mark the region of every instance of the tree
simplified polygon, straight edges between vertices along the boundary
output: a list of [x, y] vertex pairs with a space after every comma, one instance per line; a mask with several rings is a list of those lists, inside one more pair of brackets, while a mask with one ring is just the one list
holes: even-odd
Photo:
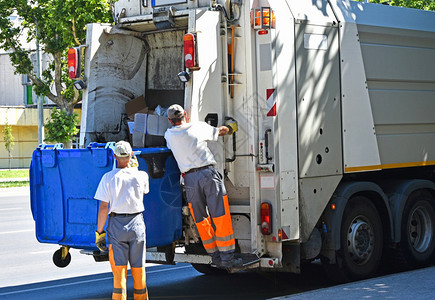
[[[385, 3], [394, 6], [399, 6], [412, 8], [435, 11], [435, 1], [433, 0], [369, 0], [369, 2], [374, 3]], [[359, 1], [363, 1], [361, 0], [356, 0]]]
[[71, 148], [71, 141], [73, 137], [77, 134], [79, 130], [77, 129], [78, 121], [78, 113], [67, 114], [66, 111], [53, 108], [51, 115], [51, 119], [46, 123], [44, 128], [46, 132], [46, 137], [45, 141], [52, 142], [57, 142], [66, 144], [66, 148]]
[[[74, 106], [81, 100], [81, 93], [73, 87], [74, 80], [68, 78], [67, 53], [68, 48], [84, 44], [86, 35], [86, 24], [94, 22], [112, 22], [110, 9], [114, 0], [9, 0], [0, 2], [0, 48], [9, 51], [9, 56], [17, 74], [26, 74], [31, 79], [35, 94], [47, 97], [68, 114], [72, 114]], [[48, 68], [42, 72], [42, 76], [38, 78], [35, 72], [35, 68], [30, 58], [30, 51], [25, 48], [20, 41], [24, 35], [28, 42], [38, 39], [42, 48], [41, 52], [49, 54], [52, 60]], [[21, 22], [14, 24], [10, 21], [10, 16], [15, 13], [21, 18]]]
[[5, 145], [5, 149], [8, 151], [9, 163], [9, 169], [11, 169], [11, 157], [12, 159], [11, 151], [13, 150], [14, 142], [14, 137], [12, 134], [12, 126], [8, 124], [7, 118], [6, 121], [3, 131]]

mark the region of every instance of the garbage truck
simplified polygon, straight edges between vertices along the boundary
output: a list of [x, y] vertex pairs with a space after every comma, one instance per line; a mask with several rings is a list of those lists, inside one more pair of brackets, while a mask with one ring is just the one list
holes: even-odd
[[[229, 200], [237, 251], [244, 262], [243, 267], [225, 271], [233, 272], [245, 269], [299, 273], [304, 264], [319, 259], [330, 276], [338, 280], [355, 280], [372, 276], [385, 261], [405, 269], [429, 265], [434, 258], [435, 236], [435, 12], [345, 0], [120, 0], [114, 3], [114, 24], [88, 24], [84, 57], [84, 76], [80, 79], [83, 92], [80, 144], [89, 153], [74, 178], [86, 176], [89, 168], [109, 159], [111, 141], [132, 140], [132, 135], [158, 136], [163, 134], [130, 127], [128, 104], [140, 103], [135, 112], [146, 107], [149, 115], [176, 103], [184, 107], [190, 122], [204, 121], [214, 126], [224, 125], [227, 120], [237, 120], [239, 131], [208, 144], [217, 159], [216, 169], [223, 175]], [[172, 209], [164, 218], [150, 217], [146, 234], [157, 238], [148, 244], [147, 261], [165, 264], [190, 263], [200, 272], [211, 275], [223, 271], [213, 266], [202, 245], [182, 194], [178, 171], [170, 152], [161, 140], [155, 144], [133, 145], [140, 154], [150, 157], [139, 162], [146, 171], [157, 170], [162, 177], [156, 179], [154, 194], [144, 199], [146, 211], [155, 204]], [[86, 186], [90, 208], [86, 218], [77, 196], [69, 200], [63, 181], [57, 184], [65, 202], [71, 203], [58, 210], [68, 215], [62, 222], [86, 223], [86, 229], [91, 233], [96, 223], [97, 203], [92, 198], [98, 182]], [[35, 175], [44, 173], [44, 161], [47, 167], [74, 159], [65, 148], [43, 146], [36, 150], [32, 162]], [[50, 241], [62, 246], [56, 260], [61, 264], [67, 256], [69, 246], [87, 250], [98, 256], [92, 236], [84, 244], [68, 245], [68, 236], [59, 229], [59, 238]], [[31, 180], [34, 207], [48, 192], [44, 186], [48, 180]], [[176, 225], [170, 225], [169, 237], [159, 241], [160, 226], [167, 225], [165, 219], [176, 219]], [[162, 163], [152, 163], [163, 153]], [[80, 209], [80, 217], [74, 217], [74, 209]], [[112, 159], [105, 168], [115, 167]], [[170, 159], [171, 168], [164, 164]]]

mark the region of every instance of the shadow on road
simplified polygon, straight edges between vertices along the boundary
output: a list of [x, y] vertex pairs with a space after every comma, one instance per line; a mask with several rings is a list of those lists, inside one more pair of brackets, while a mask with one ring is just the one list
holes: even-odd
[[[234, 274], [212, 276], [199, 273], [187, 264], [178, 264], [174, 266], [166, 266], [162, 265], [147, 267], [147, 281], [150, 299], [205, 299], [209, 300], [218, 299], [264, 299], [316, 289], [330, 285], [326, 280], [321, 266], [316, 264], [308, 265], [300, 275], [274, 272], [241, 272]], [[0, 289], [0, 299], [45, 299], [111, 299], [113, 277], [111, 273], [103, 273], [101, 274], [84, 276], [17, 286], [12, 286]], [[130, 272], [127, 278], [128, 299], [133, 299], [133, 282]]]

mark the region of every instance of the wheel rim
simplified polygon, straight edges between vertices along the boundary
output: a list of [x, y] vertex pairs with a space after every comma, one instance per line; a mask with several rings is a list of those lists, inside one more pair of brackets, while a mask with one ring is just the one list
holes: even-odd
[[364, 264], [370, 257], [373, 251], [374, 241], [375, 243], [375, 238], [372, 226], [368, 223], [366, 219], [361, 216], [357, 216], [351, 223], [348, 230], [347, 235], [347, 239], [348, 251], [349, 255], [354, 263], [359, 264]]
[[431, 239], [433, 235], [432, 228], [432, 220], [428, 211], [425, 207], [421, 206], [416, 206], [413, 210], [410, 215], [408, 226], [408, 239], [411, 245], [416, 252], [422, 253], [427, 250], [431, 243]]

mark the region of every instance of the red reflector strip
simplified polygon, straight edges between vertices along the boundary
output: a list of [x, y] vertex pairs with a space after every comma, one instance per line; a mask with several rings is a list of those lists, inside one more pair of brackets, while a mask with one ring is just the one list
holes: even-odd
[[267, 116], [276, 116], [277, 112], [276, 105], [276, 96], [275, 89], [267, 89], [266, 92], [267, 97], [266, 104], [268, 111]]
[[267, 114], [267, 116], [276, 116], [276, 104], [275, 102], [272, 108], [271, 108]]
[[258, 33], [260, 35], [264, 35], [268, 34], [268, 30], [259, 30]]
[[283, 226], [282, 231], [282, 239], [285, 240], [289, 239], [288, 233], [286, 231], [287, 228], [284, 228]]

